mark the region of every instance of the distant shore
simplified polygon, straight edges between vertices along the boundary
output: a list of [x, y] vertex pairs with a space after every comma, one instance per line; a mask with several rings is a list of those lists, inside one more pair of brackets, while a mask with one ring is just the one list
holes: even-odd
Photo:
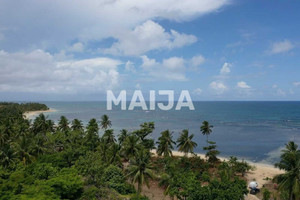
[[28, 119], [29, 119], [42, 113], [54, 112], [58, 110], [52, 109], [51, 108], [48, 110], [44, 110], [32, 111], [28, 111], [24, 113], [25, 118]]

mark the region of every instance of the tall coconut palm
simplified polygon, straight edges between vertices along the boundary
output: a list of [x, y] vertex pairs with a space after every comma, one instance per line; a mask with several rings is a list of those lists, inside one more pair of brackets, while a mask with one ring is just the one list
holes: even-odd
[[19, 158], [22, 162], [25, 165], [32, 162], [35, 159], [32, 150], [32, 139], [28, 133], [26, 136], [20, 136], [15, 143], [12, 144], [14, 145], [16, 154], [20, 157]]
[[286, 145], [286, 149], [282, 150], [281, 158], [280, 162], [275, 164], [275, 167], [287, 171], [283, 174], [281, 174], [275, 177], [275, 180], [278, 182], [280, 191], [281, 190], [286, 191], [289, 193], [289, 199], [291, 200], [295, 200], [300, 198], [300, 150], [298, 149], [298, 145], [291, 141], [287, 144]]
[[58, 124], [58, 130], [64, 132], [64, 133], [68, 133], [69, 129], [70, 131], [69, 123], [68, 119], [64, 116], [61, 116]]
[[210, 122], [206, 121], [203, 121], [201, 126], [200, 128], [200, 132], [201, 130], [202, 134], [207, 136], [207, 143], [208, 141], [208, 136], [211, 134], [213, 126], [208, 123]]
[[83, 126], [82, 121], [78, 119], [74, 119], [72, 122], [72, 123], [71, 127], [73, 131], [83, 131]]
[[137, 193], [138, 199], [142, 190], [142, 186], [145, 182], [147, 186], [149, 189], [149, 180], [154, 178], [154, 173], [153, 175], [152, 167], [150, 163], [150, 157], [151, 159], [150, 152], [144, 149], [141, 149], [137, 154], [134, 159], [130, 160], [130, 164], [128, 169], [128, 173], [127, 176], [131, 178], [132, 183], [137, 183], [138, 187]]
[[122, 146], [122, 150], [121, 148], [122, 153], [125, 157], [125, 158], [129, 159], [135, 156], [141, 147], [140, 143], [140, 139], [135, 135], [129, 135], [125, 140]]
[[101, 128], [105, 130], [108, 128], [110, 128], [112, 125], [111, 121], [110, 121], [108, 116], [106, 114], [101, 117], [100, 125], [101, 123]]
[[176, 145], [172, 138], [173, 136], [172, 137], [173, 132], [168, 131], [170, 130], [166, 130], [162, 132], [161, 131], [161, 135], [158, 139], [157, 145], [158, 143], [157, 153], [159, 156], [164, 155], [164, 157], [169, 157], [170, 155], [172, 156], [173, 145]]
[[185, 156], [189, 153], [193, 153], [194, 148], [197, 146], [197, 143], [192, 140], [194, 136], [193, 134], [189, 135], [189, 131], [186, 129], [184, 129], [181, 134], [177, 141], [177, 146], [179, 149], [179, 151], [184, 152]]
[[46, 116], [44, 114], [40, 114], [34, 121], [32, 128], [33, 131], [35, 135], [39, 134], [46, 135], [46, 132], [53, 132], [54, 130], [54, 122], [52, 120], [48, 120]]
[[109, 144], [115, 143], [116, 141], [114, 134], [112, 129], [109, 129], [108, 131], [107, 129], [102, 137], [102, 140], [106, 145]]
[[98, 124], [96, 120], [94, 118], [90, 120], [86, 128], [86, 134], [85, 138], [86, 144], [90, 149], [90, 150], [94, 150], [97, 146], [99, 142], [99, 133], [98, 135], [99, 129]]
[[1, 146], [0, 153], [0, 165], [4, 167], [5, 168], [7, 168], [11, 166], [15, 166], [13, 165], [16, 164], [18, 160], [18, 156], [16, 151], [13, 149], [12, 145], [8, 144], [3, 144], [5, 145]]
[[128, 131], [126, 129], [122, 129], [120, 132], [120, 134], [118, 136], [118, 140], [120, 147], [122, 145], [128, 135]]

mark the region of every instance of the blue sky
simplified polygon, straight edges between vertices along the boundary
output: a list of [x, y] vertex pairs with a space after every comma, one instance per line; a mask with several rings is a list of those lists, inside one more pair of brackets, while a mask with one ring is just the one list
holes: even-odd
[[87, 0], [45, 1], [27, 0], [23, 1], [9, 0], [0, 0], [0, 100], [29, 100], [33, 101], [48, 100], [102, 100], [106, 98], [106, 90], [111, 89], [117, 94], [121, 90], [126, 90], [129, 95], [136, 89], [141, 89], [146, 97], [150, 90], [172, 89], [178, 95], [181, 90], [189, 90], [193, 100], [300, 100], [300, 52], [299, 1], [225, 0], [167, 0], [163, 1], [153, 0]]

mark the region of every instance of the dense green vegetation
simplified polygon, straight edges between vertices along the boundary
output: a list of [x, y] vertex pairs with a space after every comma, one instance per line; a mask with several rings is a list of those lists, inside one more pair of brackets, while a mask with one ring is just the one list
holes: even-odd
[[275, 166], [276, 167], [285, 171], [285, 173], [277, 176], [275, 177], [274, 181], [278, 183], [279, 185], [279, 190], [284, 194], [286, 194], [287, 199], [292, 200], [299, 200], [300, 198], [300, 149], [298, 149], [298, 145], [291, 141], [287, 145], [286, 143], [286, 148], [282, 151], [281, 158], [280, 162], [276, 163]]
[[50, 109], [44, 104], [36, 103], [23, 103], [21, 104], [9, 102], [0, 102], [0, 120], [4, 120], [10, 116], [14, 117], [20, 115], [21, 115], [25, 112], [29, 111], [48, 110]]
[[[172, 150], [176, 145], [172, 133], [168, 130], [162, 132], [157, 142], [150, 137], [155, 128], [154, 122], [142, 123], [139, 129], [131, 132], [124, 129], [119, 132], [117, 139], [114, 132], [111, 128], [112, 124], [108, 116], [103, 115], [99, 122], [95, 119], [91, 119], [85, 127], [79, 119], [75, 119], [70, 122], [66, 117], [62, 116], [57, 124], [56, 124], [41, 113], [33, 122], [23, 118], [23, 110], [16, 106], [3, 105], [6, 109], [1, 109], [0, 128], [0, 199], [80, 199], [84, 200], [93, 199], [149, 199], [141, 195], [145, 186], [150, 186], [152, 181], [159, 182], [160, 187], [164, 189], [165, 194], [178, 199], [195, 200], [237, 200], [244, 199], [244, 195], [248, 193], [246, 182], [243, 178], [244, 174], [251, 169], [248, 163], [238, 161], [234, 156], [228, 161], [221, 161], [217, 158], [218, 152], [216, 142], [208, 141], [208, 146], [203, 148], [207, 151], [207, 159], [201, 159], [193, 151], [197, 144], [188, 130], [183, 130], [177, 140], [177, 148], [187, 156], [179, 157], [172, 157]], [[158, 157], [153, 155], [156, 143]], [[209, 131], [204, 132], [211, 133], [212, 126], [208, 125]], [[291, 194], [297, 196], [296, 191]], [[289, 189], [289, 185], [283, 188]], [[283, 164], [279, 167], [284, 168]]]
[[49, 109], [47, 106], [47, 105], [39, 103], [21, 103], [21, 104], [9, 102], [0, 102], [0, 111], [4, 111], [2, 109], [8, 108], [6, 109], [9, 110], [19, 110], [23, 112], [30, 111], [46, 110], [50, 110]]

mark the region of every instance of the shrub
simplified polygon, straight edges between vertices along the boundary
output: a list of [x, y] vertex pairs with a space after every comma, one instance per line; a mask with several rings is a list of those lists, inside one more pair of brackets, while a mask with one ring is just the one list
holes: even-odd
[[135, 191], [134, 186], [128, 183], [127, 183], [124, 175], [121, 169], [115, 166], [111, 165], [105, 169], [103, 174], [102, 181], [106, 183], [108, 187], [114, 189], [121, 194], [125, 194], [134, 193]]
[[268, 189], [264, 188], [263, 191], [263, 199], [261, 200], [269, 200], [271, 196], [271, 193]]

